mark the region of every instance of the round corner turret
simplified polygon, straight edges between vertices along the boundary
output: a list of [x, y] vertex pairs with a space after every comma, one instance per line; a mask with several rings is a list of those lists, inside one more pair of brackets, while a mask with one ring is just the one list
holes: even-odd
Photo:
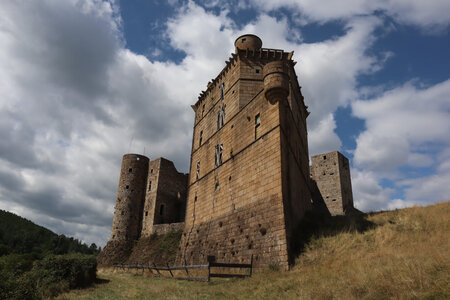
[[287, 66], [284, 61], [273, 61], [266, 64], [263, 69], [264, 79], [264, 84], [265, 96], [268, 101], [272, 104], [274, 104], [278, 101], [284, 100], [288, 97], [289, 93], [289, 78]]
[[245, 50], [249, 50], [256, 51], [261, 49], [262, 45], [262, 41], [258, 36], [251, 34], [244, 34], [246, 35], [242, 35], [235, 40], [235, 50], [237, 54], [238, 50], [238, 49]]

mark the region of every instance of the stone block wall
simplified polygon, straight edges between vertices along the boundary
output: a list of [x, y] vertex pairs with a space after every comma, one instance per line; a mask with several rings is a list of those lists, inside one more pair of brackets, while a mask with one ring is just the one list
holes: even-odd
[[[252, 55], [239, 50], [227, 66], [201, 96], [194, 108], [196, 114], [191, 159], [191, 163], [185, 226], [177, 262], [181, 264], [194, 264], [205, 263], [208, 256], [215, 256], [217, 260], [224, 261], [247, 262], [253, 254], [255, 265], [261, 267], [268, 264], [276, 264], [286, 270], [293, 258], [289, 256], [287, 236], [294, 240], [294, 228], [299, 222], [307, 210], [311, 209], [311, 195], [309, 191], [309, 169], [305, 118], [307, 114], [298, 85], [293, 87], [289, 86], [289, 90], [297, 89], [288, 99], [271, 104], [264, 96], [263, 68], [266, 63], [278, 59], [286, 59], [286, 53], [270, 50]], [[216, 124], [216, 112], [226, 104], [226, 114], [224, 126], [219, 129]], [[215, 153], [218, 144], [222, 146], [222, 164], [215, 167]], [[296, 79], [291, 60], [285, 64]], [[224, 83], [226, 92], [222, 100], [219, 88]], [[209, 108], [206, 115], [202, 107]], [[197, 165], [200, 167], [197, 178]]]
[[336, 151], [313, 156], [311, 159], [311, 178], [314, 180], [319, 192], [315, 197], [321, 197], [325, 203], [331, 215], [342, 215], [346, 214], [346, 211], [353, 208], [353, 201], [351, 184], [349, 163], [347, 158], [337, 151]]
[[160, 158], [150, 161], [148, 171], [145, 202], [143, 211], [142, 232], [141, 234], [144, 238], [150, 236], [154, 231], [154, 224], [160, 224], [175, 223], [184, 221], [186, 198], [186, 194], [188, 175], [178, 172], [172, 162], [163, 158]]
[[111, 235], [111, 240], [136, 240], [139, 236], [141, 231], [142, 213], [143, 204], [145, 199], [145, 191], [149, 161], [147, 157], [136, 154], [126, 154], [123, 157], [117, 195]]

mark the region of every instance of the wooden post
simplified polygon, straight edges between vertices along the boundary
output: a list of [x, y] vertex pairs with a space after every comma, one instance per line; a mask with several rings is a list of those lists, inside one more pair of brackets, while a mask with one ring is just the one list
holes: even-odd
[[173, 277], [173, 274], [169, 266], [168, 262], [166, 262], [167, 267], [170, 273], [171, 277]]
[[207, 277], [207, 281], [210, 282], [210, 263], [208, 260], [207, 267], [208, 272]]
[[153, 265], [159, 276], [160, 274], [161, 276], [161, 274], [155, 264], [154, 262]]
[[250, 270], [249, 274], [250, 278], [252, 276], [253, 262], [253, 253], [251, 256]]

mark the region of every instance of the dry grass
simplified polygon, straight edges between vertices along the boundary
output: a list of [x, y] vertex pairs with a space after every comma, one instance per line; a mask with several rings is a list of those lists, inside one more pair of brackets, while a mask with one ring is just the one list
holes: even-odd
[[370, 214], [364, 218], [374, 225], [362, 232], [357, 230], [345, 229], [340, 232], [326, 233], [310, 238], [292, 271], [288, 272], [280, 272], [265, 270], [248, 279], [214, 280], [210, 283], [190, 282], [144, 276], [135, 274], [100, 273], [100, 277], [110, 281], [88, 289], [73, 291], [60, 297], [60, 299], [450, 299], [450, 239], [450, 203], [443, 203], [423, 208], [418, 207], [395, 211]]

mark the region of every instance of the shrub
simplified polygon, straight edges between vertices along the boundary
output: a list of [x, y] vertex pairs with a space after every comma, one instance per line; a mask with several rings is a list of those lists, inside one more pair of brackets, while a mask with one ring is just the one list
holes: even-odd
[[93, 283], [96, 277], [96, 257], [92, 255], [74, 254], [69, 254], [65, 255], [49, 255], [40, 260], [33, 262], [28, 255], [11, 255], [0, 257], [0, 299], [29, 299], [52, 298], [63, 292], [73, 288], [84, 287]]
[[95, 256], [79, 254], [68, 254], [66, 255], [51, 255], [46, 257], [40, 261], [37, 261], [29, 275], [35, 280], [37, 294], [41, 297], [53, 297], [60, 293], [69, 289], [88, 286], [93, 283], [96, 277], [96, 269], [97, 265]]

